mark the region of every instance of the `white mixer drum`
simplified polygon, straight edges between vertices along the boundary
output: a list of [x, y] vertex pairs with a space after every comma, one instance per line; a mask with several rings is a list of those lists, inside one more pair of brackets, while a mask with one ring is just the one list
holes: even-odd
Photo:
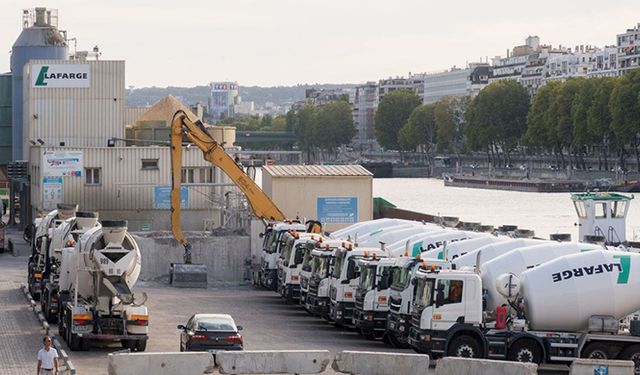
[[563, 243], [547, 241], [543, 244], [518, 248], [480, 265], [480, 272], [483, 284], [487, 290], [487, 311], [494, 311], [496, 307], [507, 303], [507, 301], [503, 296], [499, 294], [495, 287], [496, 280], [501, 274], [509, 272], [519, 277], [524, 271], [556, 258], [572, 254], [599, 249], [603, 249], [599, 245], [579, 243]]
[[567, 256], [555, 259], [521, 274], [522, 294], [525, 299], [525, 313], [532, 329], [543, 330], [579, 331], [587, 328], [589, 318], [593, 315], [610, 315], [618, 319], [640, 310], [640, 300], [637, 291], [640, 286], [640, 254], [617, 251], [597, 250]]

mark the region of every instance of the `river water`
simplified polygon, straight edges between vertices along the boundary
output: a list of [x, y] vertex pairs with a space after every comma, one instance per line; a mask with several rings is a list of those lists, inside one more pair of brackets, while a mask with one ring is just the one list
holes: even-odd
[[[577, 216], [569, 193], [535, 193], [450, 187], [445, 187], [442, 180], [426, 178], [389, 178], [385, 179], [373, 179], [373, 197], [382, 197], [401, 208], [434, 215], [459, 217], [462, 221], [477, 222], [498, 226], [508, 224], [518, 225], [519, 228], [534, 230], [537, 237], [548, 238], [551, 233], [571, 233], [573, 241], [577, 240], [578, 228], [573, 224], [577, 222]], [[627, 240], [640, 239], [640, 202], [632, 200], [627, 219]]]

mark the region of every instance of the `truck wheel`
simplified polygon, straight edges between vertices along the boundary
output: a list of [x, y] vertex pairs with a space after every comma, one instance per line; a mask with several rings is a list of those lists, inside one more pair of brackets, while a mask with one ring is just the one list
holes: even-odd
[[144, 352], [146, 349], [147, 344], [147, 340], [138, 340], [137, 342], [136, 340], [135, 348], [137, 352]]
[[517, 341], [513, 344], [509, 350], [508, 359], [511, 361], [540, 364], [542, 361], [542, 352], [540, 347], [536, 341], [528, 339], [522, 339]]
[[69, 337], [68, 346], [71, 351], [77, 351], [81, 350], [81, 340], [82, 340], [77, 334], [71, 333], [70, 332]]
[[411, 346], [408, 343], [401, 340], [393, 334], [387, 334], [387, 336], [391, 345], [396, 348], [407, 349]]
[[81, 349], [79, 350], [84, 351], [89, 351], [90, 349], [90, 339], [86, 338], [82, 338], [80, 343]]
[[630, 360], [634, 362], [634, 374], [640, 374], [640, 345], [632, 345], [623, 351], [619, 358], [623, 360]]
[[603, 360], [610, 359], [609, 348], [607, 345], [601, 342], [592, 342], [585, 347], [582, 352], [581, 358], [594, 359], [598, 359]]
[[451, 357], [477, 358], [481, 357], [480, 349], [480, 345], [477, 340], [470, 336], [466, 335], [460, 335], [452, 340], [449, 346], [447, 351], [447, 355]]

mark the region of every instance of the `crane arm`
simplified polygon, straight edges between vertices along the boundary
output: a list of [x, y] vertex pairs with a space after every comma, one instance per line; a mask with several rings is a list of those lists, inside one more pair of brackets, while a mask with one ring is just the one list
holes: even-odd
[[180, 224], [181, 209], [180, 204], [180, 189], [182, 174], [182, 147], [183, 135], [203, 152], [204, 159], [208, 161], [224, 171], [239, 189], [244, 193], [253, 212], [256, 216], [264, 220], [280, 221], [285, 220], [285, 216], [274, 203], [228, 154], [224, 150], [207, 131], [199, 120], [194, 123], [189, 119], [184, 111], [178, 111], [174, 116], [171, 127], [171, 157], [172, 177], [171, 202], [171, 221], [172, 231], [175, 237], [185, 248], [189, 252], [190, 246], [183, 233]]

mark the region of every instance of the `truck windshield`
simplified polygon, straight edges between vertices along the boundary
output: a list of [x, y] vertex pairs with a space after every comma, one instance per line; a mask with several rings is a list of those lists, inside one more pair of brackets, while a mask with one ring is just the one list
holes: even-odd
[[416, 286], [415, 305], [422, 307], [426, 307], [431, 305], [433, 301], [433, 292], [434, 280], [432, 279], [418, 278], [417, 281]]
[[293, 239], [289, 239], [291, 240], [287, 240], [283, 247], [280, 255], [280, 259], [282, 259], [285, 266], [289, 264], [289, 260], [294, 241]]
[[333, 269], [332, 276], [337, 279], [338, 277], [339, 279], [343, 268], [346, 257], [346, 253], [344, 252], [338, 252], [338, 253], [335, 260], [335, 264]]
[[367, 266], [361, 269], [361, 272], [359, 282], [359, 287], [366, 290], [369, 290], [373, 288], [376, 275], [376, 271], [377, 267], [375, 265], [371, 266]]
[[328, 276], [330, 258], [325, 256], [317, 256], [313, 258], [312, 276], [316, 278], [324, 278]]
[[411, 268], [405, 267], [398, 267], [393, 269], [392, 274], [392, 288], [399, 290], [403, 290], [407, 288], [409, 284], [411, 273]]
[[305, 244], [299, 244], [295, 246], [294, 258], [293, 261], [295, 265], [299, 265], [299, 264], [303, 263], [305, 254], [306, 246]]
[[302, 263], [302, 270], [305, 271], [311, 271], [311, 269], [312, 263], [311, 265], [312, 258], [311, 254], [312, 250], [311, 248], [307, 248], [303, 251], [305, 251], [304, 256]]
[[270, 231], [266, 240], [265, 239], [265, 243], [264, 250], [268, 253], [273, 253], [276, 251], [277, 247], [277, 243], [280, 236], [281, 232], [273, 230], [271, 231]]

